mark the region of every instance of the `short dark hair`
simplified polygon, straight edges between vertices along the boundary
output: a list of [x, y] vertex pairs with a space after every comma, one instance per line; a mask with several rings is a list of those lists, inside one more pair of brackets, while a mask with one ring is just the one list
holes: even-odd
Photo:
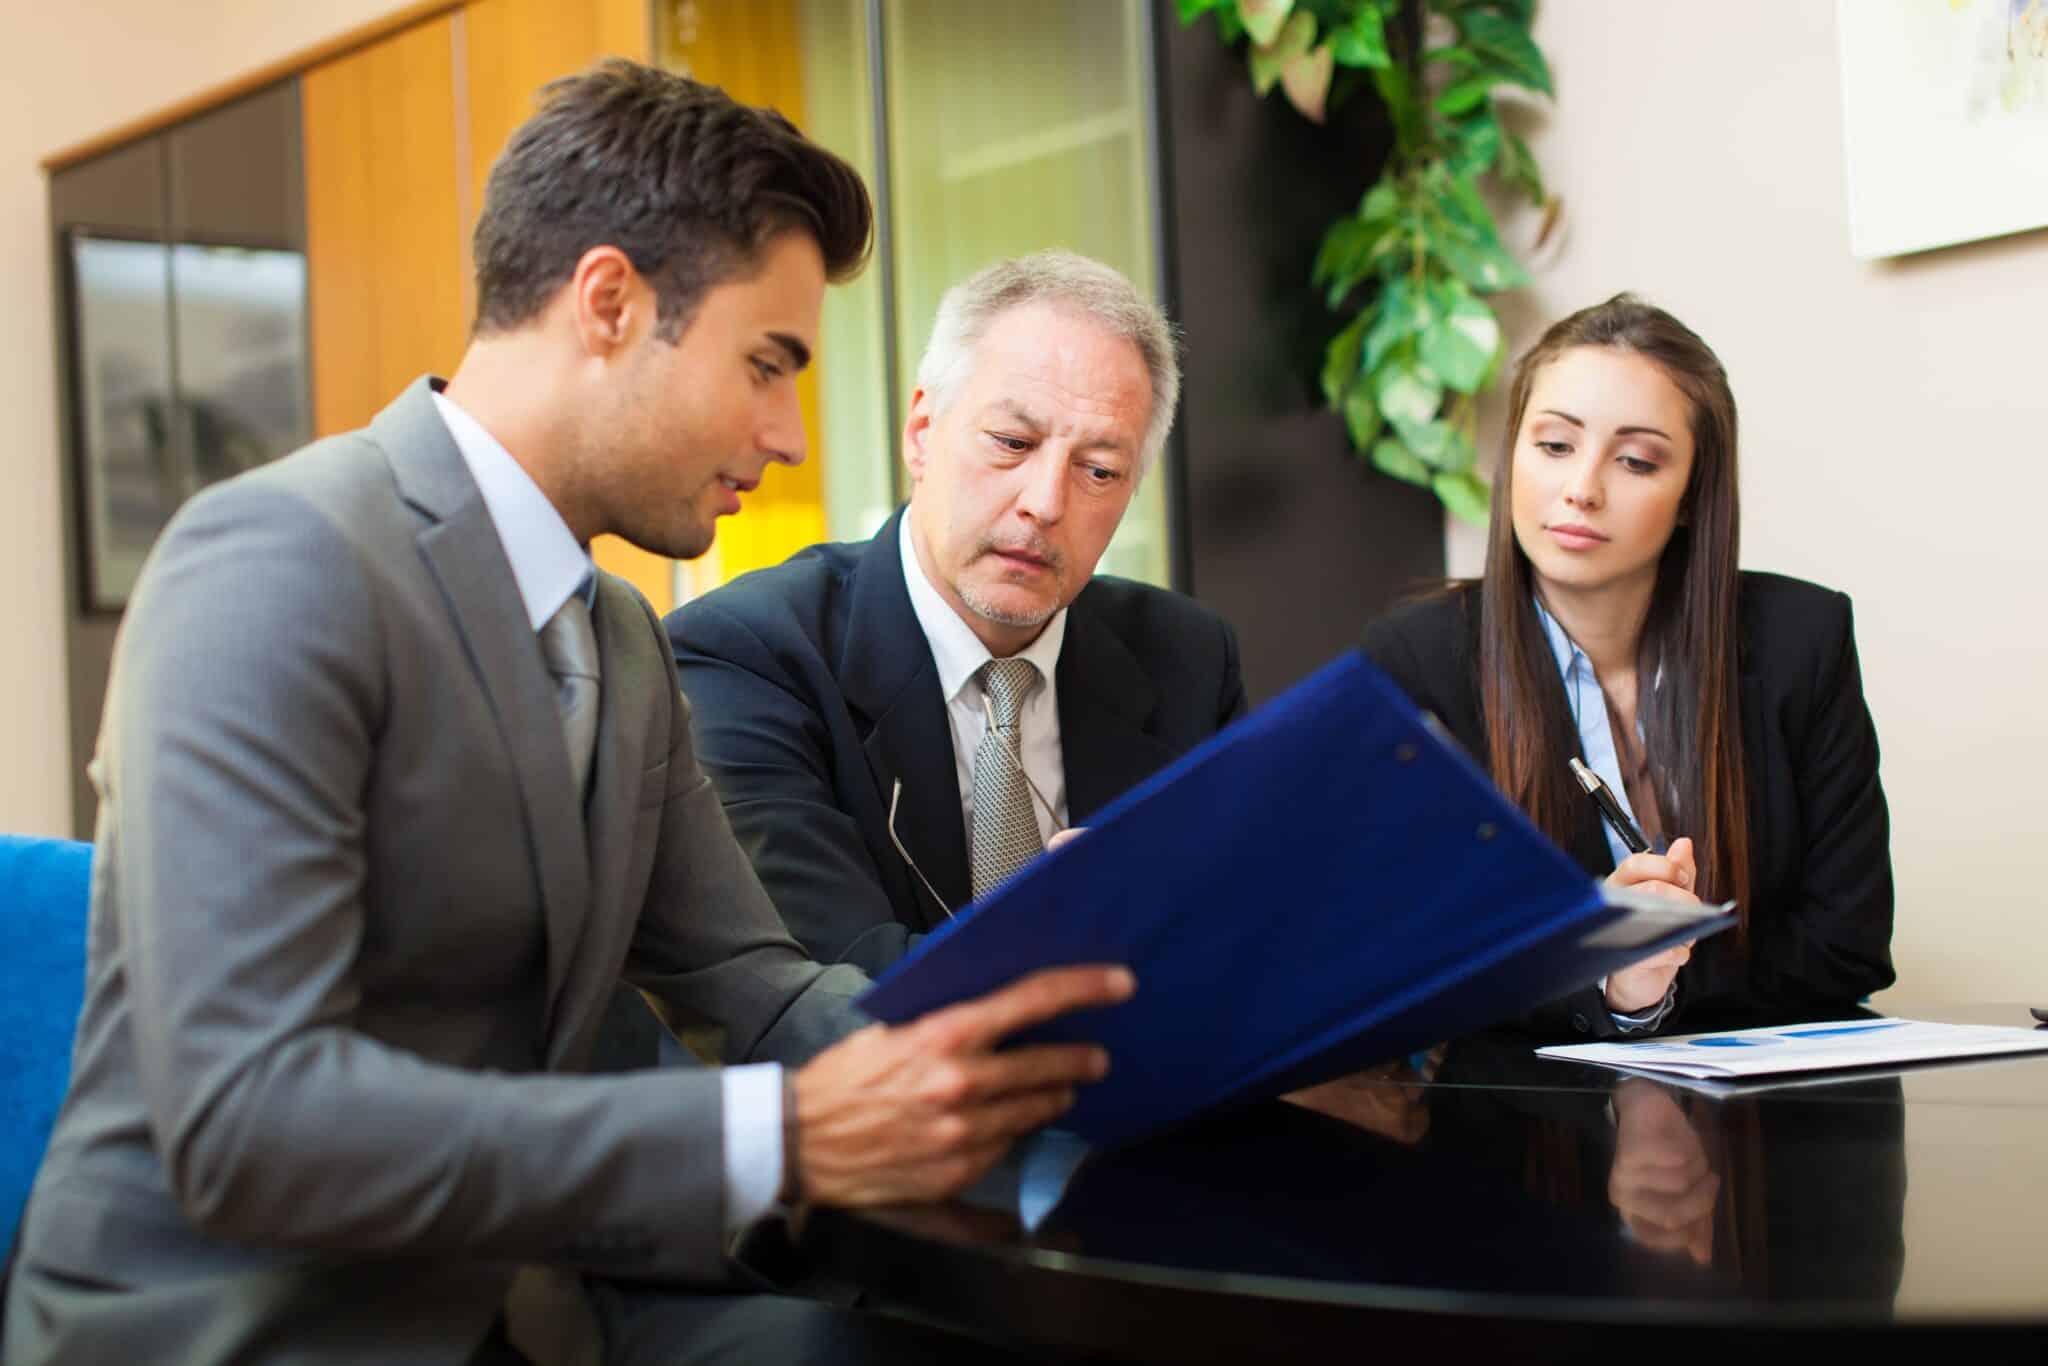
[[542, 88], [539, 111], [515, 131], [492, 169], [474, 236], [478, 335], [517, 327], [533, 319], [593, 246], [615, 245], [656, 289], [658, 335], [670, 342], [682, 333], [707, 289], [750, 270], [760, 245], [784, 230], [801, 227], [817, 240], [829, 280], [848, 279], [867, 262], [874, 214], [867, 191], [851, 165], [806, 138], [778, 113], [737, 103], [721, 89], [615, 57]]

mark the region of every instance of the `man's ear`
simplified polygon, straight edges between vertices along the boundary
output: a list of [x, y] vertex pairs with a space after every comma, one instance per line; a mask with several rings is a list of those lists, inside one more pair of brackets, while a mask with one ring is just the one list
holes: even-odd
[[914, 483], [923, 478], [927, 456], [926, 445], [933, 421], [932, 400], [928, 392], [920, 387], [914, 391], [902, 435], [903, 458]]
[[599, 245], [585, 252], [573, 270], [569, 288], [576, 328], [585, 353], [595, 358], [606, 358], [629, 343], [637, 333], [652, 326], [653, 291], [620, 248]]

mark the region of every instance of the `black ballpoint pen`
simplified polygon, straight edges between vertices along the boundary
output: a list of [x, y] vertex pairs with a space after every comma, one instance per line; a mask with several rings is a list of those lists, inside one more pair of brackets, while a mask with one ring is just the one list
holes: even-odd
[[1631, 853], [1642, 853], [1649, 849], [1648, 842], [1634, 824], [1601, 778], [1577, 758], [1573, 757], [1569, 761], [1572, 772], [1584, 790], [1592, 797], [1605, 821], [1609, 824]]

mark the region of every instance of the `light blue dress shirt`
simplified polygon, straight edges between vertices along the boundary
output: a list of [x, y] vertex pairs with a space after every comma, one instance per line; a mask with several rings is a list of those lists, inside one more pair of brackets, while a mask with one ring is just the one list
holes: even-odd
[[[1608, 706], [1589, 658], [1538, 599], [1533, 603], [1556, 660], [1578, 735], [1581, 760], [1596, 773], [1630, 819], [1640, 829], [1622, 776]], [[1668, 1013], [1675, 1001], [1675, 985], [1656, 1008], [1632, 1014], [1610, 1011], [1616, 1024], [1629, 1033], [1654, 1028]], [[1617, 866], [1631, 853], [1616, 832], [1604, 819], [1601, 825]], [[1598, 984], [1605, 990], [1605, 978]]]
[[[586, 549], [580, 545], [552, 503], [504, 447], [460, 407], [436, 391], [432, 398], [477, 486], [504, 549], [531, 626], [537, 634], [574, 592], [594, 600], [595, 567]], [[768, 1211], [777, 1199], [783, 1172], [782, 1068], [774, 1063], [722, 1068], [721, 1076], [725, 1140], [723, 1147], [726, 1231], [736, 1233]]]

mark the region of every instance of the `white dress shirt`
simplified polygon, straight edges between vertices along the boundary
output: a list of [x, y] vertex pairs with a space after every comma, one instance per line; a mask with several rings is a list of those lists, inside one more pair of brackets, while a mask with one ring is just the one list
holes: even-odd
[[[594, 579], [594, 564], [549, 499], [505, 448], [465, 411], [437, 391], [432, 398], [477, 486], [502, 544], [531, 626], [537, 634], [574, 592]], [[723, 1146], [726, 1231], [735, 1233], [768, 1211], [779, 1192], [783, 1170], [782, 1068], [774, 1063], [723, 1068], [721, 1077], [725, 1142]]]
[[[993, 655], [930, 582], [917, 558], [911, 538], [911, 519], [907, 513], [901, 520], [899, 540], [905, 581], [913, 609], [934, 658], [953, 742], [964, 830], [972, 832], [973, 758], [988, 725], [985, 694], [977, 674]], [[1067, 612], [1063, 607], [1049, 619], [1036, 639], [1017, 656], [1034, 663], [1043, 679], [1024, 701], [1019, 718], [1022, 769], [1035, 794], [1032, 804], [1043, 842], [1067, 824], [1065, 777], [1056, 694], [1057, 665], [1064, 640]]]

